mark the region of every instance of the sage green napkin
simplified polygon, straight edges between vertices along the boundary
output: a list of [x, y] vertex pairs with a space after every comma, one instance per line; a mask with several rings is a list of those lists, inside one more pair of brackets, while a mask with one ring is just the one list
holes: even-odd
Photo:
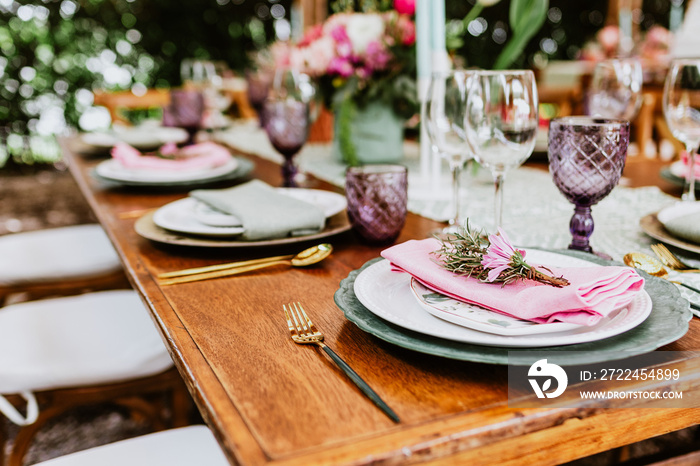
[[700, 244], [700, 211], [692, 212], [669, 219], [663, 222], [664, 227], [673, 235], [680, 238], [696, 244]]
[[290, 236], [299, 236], [319, 232], [325, 226], [325, 215], [317, 206], [279, 193], [273, 188], [260, 180], [253, 180], [244, 184], [231, 188], [213, 190], [201, 189], [190, 192], [190, 196], [216, 209], [235, 216], [241, 221], [245, 231], [240, 238], [251, 241], [280, 238]]

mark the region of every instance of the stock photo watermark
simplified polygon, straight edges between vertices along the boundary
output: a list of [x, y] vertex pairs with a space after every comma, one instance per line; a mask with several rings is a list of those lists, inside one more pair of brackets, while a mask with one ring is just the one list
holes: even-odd
[[541, 351], [509, 352], [508, 381], [508, 402], [510, 407], [554, 407], [579, 406], [613, 408], [643, 407], [656, 408], [689, 408], [700, 407], [700, 395], [692, 388], [695, 375], [700, 367], [699, 352], [656, 352], [602, 362], [585, 363], [586, 360], [595, 360], [589, 353], [570, 351], [549, 352]]

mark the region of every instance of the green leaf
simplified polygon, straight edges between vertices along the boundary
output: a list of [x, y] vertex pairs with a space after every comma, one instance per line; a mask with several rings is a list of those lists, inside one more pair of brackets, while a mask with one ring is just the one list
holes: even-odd
[[509, 13], [511, 27], [513, 35], [506, 46], [501, 52], [497, 58], [493, 67], [495, 69], [505, 69], [511, 66], [522, 53], [524, 49], [532, 38], [540, 29], [545, 21], [549, 5], [549, 0], [512, 0]]

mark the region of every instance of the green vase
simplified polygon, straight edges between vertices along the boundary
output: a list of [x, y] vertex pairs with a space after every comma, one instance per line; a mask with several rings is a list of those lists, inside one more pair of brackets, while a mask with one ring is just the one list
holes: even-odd
[[[363, 108], [355, 106], [348, 126], [350, 130], [348, 137], [349, 142], [354, 146], [357, 164], [388, 163], [395, 163], [403, 159], [404, 120], [395, 114], [390, 106], [381, 102], [374, 102]], [[347, 163], [353, 163], [342, 150], [343, 144], [340, 143], [342, 121], [336, 110], [334, 122], [334, 137], [332, 143], [332, 153], [335, 159]]]

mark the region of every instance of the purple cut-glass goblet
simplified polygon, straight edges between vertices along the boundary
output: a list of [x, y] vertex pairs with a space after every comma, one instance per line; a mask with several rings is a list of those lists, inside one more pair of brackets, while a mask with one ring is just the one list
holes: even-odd
[[355, 231], [366, 241], [373, 244], [382, 244], [394, 241], [400, 233], [405, 223], [407, 212], [407, 168], [400, 165], [368, 165], [357, 167], [349, 167], [346, 172], [346, 183], [345, 187], [347, 202], [347, 211], [349, 219]]
[[270, 141], [274, 148], [283, 155], [285, 161], [282, 167], [282, 171], [285, 187], [297, 187], [295, 178], [297, 174], [297, 168], [293, 161], [294, 157], [306, 142], [308, 137], [309, 123], [309, 110], [308, 103], [292, 100], [267, 100], [264, 105], [264, 127]]
[[548, 146], [549, 168], [557, 187], [566, 198], [575, 205], [574, 214], [570, 222], [570, 231], [573, 237], [569, 249], [593, 252], [588, 240], [595, 229], [590, 207], [609, 194], [617, 184], [624, 168], [629, 140], [629, 122], [625, 120], [605, 119], [586, 117], [565, 117], [553, 119], [550, 123]]

